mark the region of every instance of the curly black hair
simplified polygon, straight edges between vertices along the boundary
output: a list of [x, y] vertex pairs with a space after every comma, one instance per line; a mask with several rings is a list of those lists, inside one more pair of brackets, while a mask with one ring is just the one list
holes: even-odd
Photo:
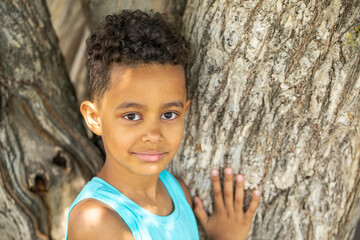
[[109, 71], [114, 64], [125, 66], [133, 67], [155, 63], [181, 65], [185, 68], [190, 49], [190, 45], [176, 28], [175, 26], [166, 20], [164, 15], [153, 11], [144, 12], [139, 10], [123, 10], [120, 13], [106, 16], [104, 23], [97, 28], [87, 40], [87, 56], [89, 72], [89, 96], [91, 101], [97, 100], [101, 100], [105, 91], [109, 88], [110, 76]]

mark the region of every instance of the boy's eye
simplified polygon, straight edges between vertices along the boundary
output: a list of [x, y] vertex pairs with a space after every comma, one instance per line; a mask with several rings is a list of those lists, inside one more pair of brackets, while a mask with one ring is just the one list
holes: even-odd
[[161, 117], [162, 119], [171, 120], [175, 119], [176, 118], [178, 114], [177, 114], [174, 112], [165, 112]]
[[130, 113], [132, 114], [128, 114], [123, 117], [126, 119], [132, 121], [136, 121], [141, 119], [139, 115], [134, 113]]

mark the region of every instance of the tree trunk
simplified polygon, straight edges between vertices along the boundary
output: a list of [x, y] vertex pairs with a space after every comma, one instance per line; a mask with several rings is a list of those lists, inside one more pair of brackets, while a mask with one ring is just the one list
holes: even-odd
[[360, 44], [356, 29], [360, 24], [360, 1], [285, 1], [227, 1], [215, 0], [211, 1], [189, 0], [183, 18], [185, 36], [192, 44], [192, 61], [187, 70], [187, 75], [191, 82], [190, 93], [192, 103], [188, 116], [182, 145], [177, 156], [169, 168], [180, 175], [190, 187], [193, 195], [200, 195], [210, 212], [212, 203], [210, 175], [210, 169], [228, 166], [245, 175], [247, 191], [258, 187], [262, 192], [262, 199], [247, 239], [351, 239], [360, 216], [359, 171], [360, 149]]
[[55, 32], [59, 40], [59, 46], [65, 61], [65, 63], [71, 82], [75, 88], [78, 104], [87, 99], [87, 90], [88, 82], [85, 53], [86, 45], [85, 39], [90, 35], [90, 31], [86, 21], [81, 1], [65, 0], [46, 0], [47, 5], [51, 16], [51, 21]]
[[68, 208], [86, 181], [90, 179], [100, 168], [103, 162], [100, 152], [87, 138], [77, 106], [74, 91], [67, 75], [63, 59], [60, 53], [57, 40], [51, 24], [45, 1], [14, 1], [0, 1], [0, 20], [2, 27], [0, 34], [0, 82], [1, 100], [0, 131], [0, 151], [1, 155], [0, 168], [0, 233], [1, 239], [60, 239], [64, 237], [65, 223]]

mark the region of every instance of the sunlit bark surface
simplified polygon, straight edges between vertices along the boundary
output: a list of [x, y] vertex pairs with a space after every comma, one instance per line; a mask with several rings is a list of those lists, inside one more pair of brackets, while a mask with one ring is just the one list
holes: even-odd
[[88, 82], [85, 53], [86, 45], [85, 39], [91, 34], [85, 17], [83, 6], [81, 1], [65, 0], [46, 0], [46, 1], [51, 18], [51, 22], [58, 38], [60, 50], [62, 53], [70, 80], [75, 89], [77, 98], [79, 104], [87, 98], [87, 90]]
[[348, 41], [349, 34], [360, 25], [360, 1], [288, 1], [284, 0], [236, 1], [211, 1], [189, 0], [183, 18], [184, 33], [193, 46], [191, 63], [188, 69], [188, 78], [192, 85], [189, 90], [192, 102], [188, 117], [182, 146], [170, 169], [180, 175], [190, 187], [193, 195], [200, 195], [211, 212], [211, 192], [210, 169], [232, 165], [236, 172], [245, 174], [247, 189], [259, 188], [262, 192], [262, 199], [247, 239], [352, 239], [360, 213], [359, 209], [360, 113], [360, 44]]

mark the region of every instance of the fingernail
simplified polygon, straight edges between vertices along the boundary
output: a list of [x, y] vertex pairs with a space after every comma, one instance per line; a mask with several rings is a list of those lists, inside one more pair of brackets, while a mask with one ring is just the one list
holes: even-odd
[[229, 175], [232, 174], [232, 169], [230, 168], [226, 168], [225, 170], [225, 174]]
[[218, 176], [218, 170], [217, 169], [213, 169], [211, 172], [211, 175], [215, 177], [216, 176]]
[[258, 190], [255, 190], [254, 193], [256, 196], [260, 196], [261, 194], [262, 193]]
[[236, 181], [239, 182], [243, 182], [244, 181], [244, 177], [241, 175], [239, 175], [236, 177]]

